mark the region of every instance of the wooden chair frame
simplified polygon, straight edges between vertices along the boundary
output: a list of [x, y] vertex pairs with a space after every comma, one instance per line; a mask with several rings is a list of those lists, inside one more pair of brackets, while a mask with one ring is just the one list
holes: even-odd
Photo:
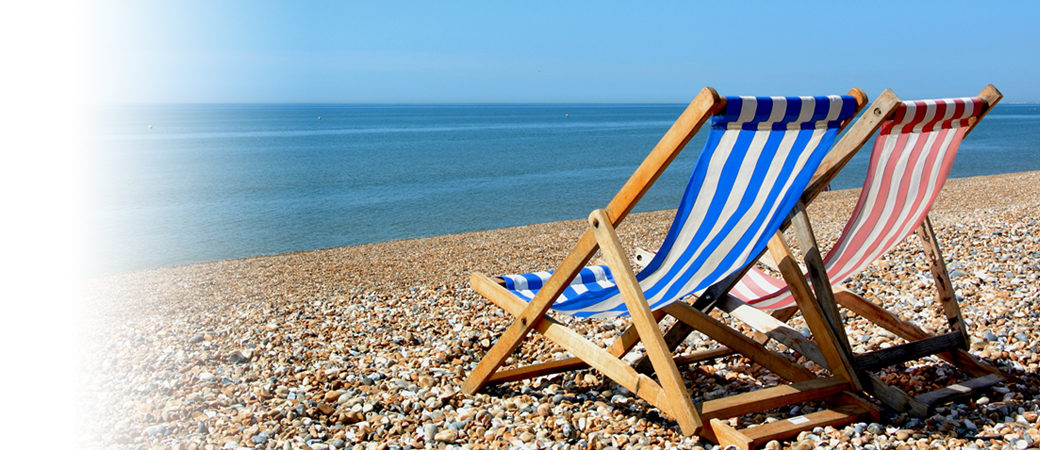
[[[774, 428], [757, 439], [787, 437], [805, 429], [855, 417], [876, 416], [877, 410], [848, 391], [860, 389], [847, 352], [840, 348], [844, 329], [834, 328], [812, 293], [781, 233], [772, 238], [769, 249], [775, 259], [783, 262], [785, 280], [789, 283], [819, 345], [813, 345], [834, 376], [824, 379], [705, 313], [701, 308], [679, 301], [652, 312], [614, 229], [710, 116], [722, 112], [726, 101], [709, 87], [700, 92], [604, 210], [593, 211], [581, 239], [529, 303], [518, 298], [503, 287], [500, 281], [476, 272], [469, 281], [474, 290], [516, 317], [464, 382], [461, 390], [471, 395], [488, 384], [531, 378], [590, 366], [675, 419], [686, 436], [699, 433], [716, 441], [716, 428], [730, 434], [736, 430], [705, 426], [705, 421], [731, 417], [819, 398], [834, 398], [846, 407], [847, 414], [833, 414]], [[657, 322], [666, 315], [671, 315], [682, 325], [701, 332], [793, 383], [694, 404], [675, 363], [703, 359], [702, 355], [676, 359]], [[631, 314], [632, 325], [605, 349], [545, 314], [549, 307], [593, 256], [600, 249]], [[507, 370], [498, 370], [532, 329], [570, 352], [574, 357]], [[658, 378], [657, 382], [620, 359], [638, 343], [643, 342], [649, 365]], [[834, 145], [859, 148], [872, 133], [849, 131]], [[855, 152], [845, 151], [837, 158], [832, 150], [820, 165], [835, 173]], [[715, 284], [707, 293], [719, 299], [741, 278], [743, 271]], [[857, 110], [867, 102], [862, 90], [854, 89], [849, 93], [857, 98]], [[809, 189], [821, 190], [826, 183], [814, 177]]]
[[[927, 214], [916, 232], [920, 240], [936, 288], [936, 299], [947, 318], [949, 331], [942, 334], [932, 334], [884, 309], [841, 285], [835, 287], [834, 301], [840, 305], [908, 341], [907, 343], [853, 356], [853, 363], [858, 371], [865, 372], [902, 363], [930, 355], [936, 355], [975, 378], [934, 391], [911, 397], [900, 389], [900, 400], [893, 402], [885, 402], [886, 396], [879, 396], [880, 400], [892, 407], [908, 411], [919, 416], [928, 415], [935, 406], [957, 398], [970, 395], [977, 390], [984, 389], [1011, 378], [998, 369], [977, 359], [968, 352], [971, 340], [966, 328], [947, 268], [930, 219]], [[1002, 94], [990, 83], [978, 95], [986, 104], [985, 109], [975, 121], [969, 124], [965, 134], [965, 138], [1002, 98]]]
[[[947, 317], [950, 331], [943, 334], [932, 334], [839, 285], [832, 286], [827, 277], [821, 257], [813, 236], [803, 236], [804, 230], [811, 230], [801, 206], [794, 216], [807, 224], [796, 228], [800, 241], [811, 241], [805, 252], [806, 263], [816, 294], [835, 329], [835, 333], [843, 342], [839, 346], [851, 361], [857, 379], [865, 390], [890, 408], [920, 416], [927, 416], [935, 406], [989, 387], [1003, 380], [1011, 380], [1010, 376], [972, 356], [968, 351], [970, 340], [930, 218], [926, 216], [917, 231], [936, 287], [936, 299]], [[934, 354], [976, 378], [913, 397], [902, 390], [884, 383], [870, 371], [919, 358]], [[747, 305], [729, 295], [717, 305], [723, 310], [737, 317], [757, 331], [756, 341], [763, 342], [772, 338], [823, 366], [831, 364], [813, 343], [784, 323], [801, 309], [801, 305], [768, 314]], [[836, 305], [840, 305], [909, 342], [884, 349], [860, 354], [851, 351]], [[1003, 96], [993, 85], [987, 85], [978, 95], [987, 105], [981, 116], [968, 127], [965, 137]], [[679, 324], [665, 335], [669, 345], [680, 343], [690, 332]], [[818, 191], [813, 191], [814, 184], [806, 192], [803, 201], [808, 203]], [[816, 174], [823, 175], [823, 166]], [[877, 100], [882, 100], [890, 91]], [[715, 353], [724, 353], [722, 348]], [[900, 101], [892, 94], [894, 101]]]

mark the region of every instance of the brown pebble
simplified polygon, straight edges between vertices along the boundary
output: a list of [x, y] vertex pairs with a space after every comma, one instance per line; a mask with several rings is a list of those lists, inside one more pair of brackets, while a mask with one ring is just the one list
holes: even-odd
[[451, 429], [448, 429], [437, 432], [434, 437], [434, 441], [444, 443], [453, 443], [457, 440], [458, 436], [458, 431]]
[[791, 448], [793, 450], [812, 450], [814, 447], [812, 441], [807, 440], [803, 440], [795, 443]]
[[552, 412], [552, 407], [548, 404], [541, 404], [537, 409], [537, 414], [540, 416], [544, 417], [549, 416]]
[[337, 391], [331, 391], [327, 392], [324, 396], [324, 401], [327, 403], [333, 403], [337, 401], [339, 397], [343, 395], [343, 391]]

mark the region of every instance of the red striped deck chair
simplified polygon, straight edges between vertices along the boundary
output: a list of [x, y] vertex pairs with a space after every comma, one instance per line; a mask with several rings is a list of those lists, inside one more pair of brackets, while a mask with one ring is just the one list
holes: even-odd
[[[934, 406], [995, 384], [1006, 378], [1002, 372], [968, 354], [970, 339], [928, 214], [948, 175], [961, 141], [1002, 96], [991, 84], [976, 97], [902, 102], [882, 124], [872, 152], [865, 181], [857, 203], [839, 238], [822, 262], [823, 269], [810, 267], [810, 277], [821, 301], [831, 296], [838, 304], [888, 330], [908, 342], [883, 349], [851, 356], [852, 363], [866, 390], [890, 407], [920, 415], [928, 414]], [[850, 291], [843, 284], [917, 231], [935, 283], [937, 300], [949, 322], [949, 331], [938, 334], [930, 333]], [[972, 376], [969, 380], [945, 388], [911, 397], [901, 390], [883, 384], [868, 372], [924, 357], [936, 355]], [[757, 267], [752, 267], [730, 292], [739, 302], [730, 301], [727, 310], [749, 304], [760, 310], [780, 311], [774, 315], [785, 320], [795, 311], [795, 300], [784, 282]], [[831, 289], [834, 295], [819, 295], [820, 289]], [[776, 332], [767, 326], [759, 331]]]
[[[848, 136], [857, 135], [856, 149], [874, 132], [850, 130], [835, 144], [838, 133], [867, 101], [858, 88], [846, 96], [810, 97], [719, 97], [715, 91], [706, 87], [682, 114], [605, 209], [593, 211], [581, 239], [556, 270], [493, 278], [476, 272], [470, 278], [471, 288], [516, 318], [462, 384], [463, 391], [471, 395], [489, 384], [508, 382], [591, 367], [676, 420], [683, 434], [700, 434], [710, 439], [725, 440], [704, 423], [817, 399], [829, 399], [836, 406], [819, 415], [755, 427], [757, 440], [781, 439], [816, 426], [845, 423], [877, 415], [876, 408], [850, 392], [860, 390], [831, 325], [827, 323], [797, 265], [786, 276], [832, 376], [822, 378], [704, 312], [712, 305], [699, 308], [681, 300], [692, 295], [715, 299], [726, 292], [768, 248], [779, 258], [794, 261], [779, 231], [811, 185], [818, 167], [834, 165], [832, 150], [848, 145]], [[675, 363], [685, 363], [684, 356], [675, 357], [666, 343], [657, 322], [667, 315], [708, 336], [791, 383], [694, 404]], [[614, 231], [640, 198], [704, 123], [711, 119], [711, 128], [673, 222], [659, 253], [646, 269], [635, 273]], [[632, 325], [605, 348], [546, 313], [550, 311], [590, 320], [630, 315]], [[502, 365], [532, 330], [575, 356], [521, 367], [502, 369]], [[641, 341], [655, 380], [621, 359]], [[606, 265], [585, 267], [599, 248]]]

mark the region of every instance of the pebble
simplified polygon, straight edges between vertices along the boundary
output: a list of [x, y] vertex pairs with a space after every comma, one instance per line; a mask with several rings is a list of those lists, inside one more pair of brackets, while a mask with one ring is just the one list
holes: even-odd
[[433, 440], [437, 442], [446, 443], [454, 443], [458, 437], [458, 432], [452, 429], [448, 429], [436, 433]]
[[231, 353], [228, 357], [229, 361], [233, 363], [238, 364], [248, 362], [249, 358], [248, 358], [241, 352], [236, 351]]
[[817, 447], [814, 440], [800, 440], [793, 444], [791, 447], [792, 450], [811, 450]]
[[884, 432], [884, 428], [881, 424], [877, 423], [871, 423], [867, 426], [866, 431], [874, 435], [878, 435]]
[[[466, 285], [472, 271], [493, 274], [540, 270], [559, 264], [586, 225], [583, 219], [481, 232], [190, 265], [100, 277], [86, 282], [84, 340], [84, 423], [80, 440], [89, 448], [234, 448], [243, 445], [271, 448], [420, 448], [424, 447], [631, 448], [717, 448], [700, 438], [683, 438], [674, 422], [593, 369], [492, 386], [474, 395], [463, 395], [458, 386], [509, 324], [509, 317]], [[885, 411], [880, 422], [821, 428], [766, 447], [954, 448], [987, 447], [1029, 448], [1040, 435], [1040, 329], [1040, 184], [1035, 173], [948, 180], [932, 216], [972, 341], [970, 351], [1018, 378], [973, 401], [962, 400], [923, 420]], [[914, 237], [846, 285], [927, 330], [945, 330], [946, 321], [941, 309], [933, 307], [934, 289]], [[737, 357], [682, 369], [688, 385], [712, 387], [696, 394], [716, 398], [778, 382], [774, 375]], [[933, 357], [876, 372], [879, 377], [916, 395], [963, 379], [963, 374]], [[822, 248], [828, 248], [839, 234], [858, 193], [832, 190], [821, 195], [809, 208]], [[632, 213], [618, 230], [624, 245], [651, 249], [662, 240], [673, 211]], [[897, 344], [902, 341], [849, 314], [846, 319], [851, 344], [858, 352]], [[562, 318], [583, 335], [609, 341], [627, 327], [628, 319], [576, 321]], [[570, 356], [542, 339], [531, 339], [506, 364], [515, 365]], [[782, 420], [784, 415], [758, 414], [741, 418], [742, 425]], [[691, 350], [709, 349], [714, 343], [697, 334], [684, 344]], [[808, 330], [797, 317], [790, 322], [796, 330]], [[817, 407], [807, 403], [798, 412], [806, 415]]]
[[338, 391], [331, 391], [327, 392], [324, 396], [324, 401], [328, 403], [337, 402], [344, 392], [336, 390]]
[[425, 424], [423, 427], [423, 434], [427, 442], [431, 442], [435, 440], [435, 436], [438, 434], [438, 429], [437, 425], [430, 423], [432, 424]]
[[549, 416], [552, 412], [552, 408], [550, 405], [546, 404], [542, 404], [538, 406], [537, 410], [537, 414], [540, 416], [544, 417]]

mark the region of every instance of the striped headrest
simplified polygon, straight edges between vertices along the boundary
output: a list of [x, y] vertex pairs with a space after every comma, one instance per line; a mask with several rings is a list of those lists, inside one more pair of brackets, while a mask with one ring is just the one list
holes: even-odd
[[854, 96], [834, 96], [798, 97], [726, 97], [725, 111], [713, 118], [712, 127], [716, 129], [772, 130], [832, 128], [839, 126], [842, 121], [853, 116], [857, 110]]
[[982, 99], [975, 97], [942, 99], [902, 102], [897, 108], [892, 120], [886, 122], [881, 129], [881, 134], [930, 132], [939, 129], [946, 129], [963, 127], [969, 125], [971, 119], [979, 116], [984, 111], [985, 103]]

